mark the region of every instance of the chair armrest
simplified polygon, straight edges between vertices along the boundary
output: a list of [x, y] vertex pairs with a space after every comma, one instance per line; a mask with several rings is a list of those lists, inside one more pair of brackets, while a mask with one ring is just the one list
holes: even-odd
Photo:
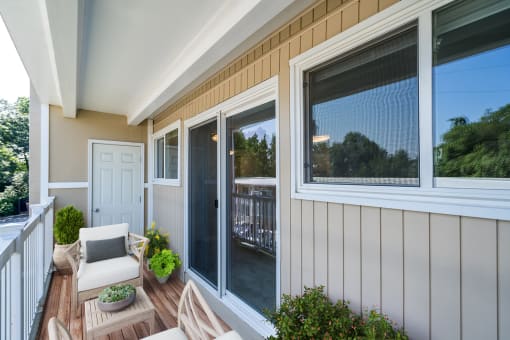
[[71, 266], [72, 272], [73, 270], [73, 275], [77, 275], [78, 269], [79, 269], [80, 257], [80, 240], [78, 240], [69, 247], [64, 253], [65, 256]]
[[149, 239], [145, 237], [133, 233], [129, 233], [128, 235], [129, 243], [128, 241], [129, 247], [130, 249], [138, 260], [139, 262], [143, 262], [143, 258], [145, 253], [145, 247], [146, 249], [148, 242], [149, 244]]

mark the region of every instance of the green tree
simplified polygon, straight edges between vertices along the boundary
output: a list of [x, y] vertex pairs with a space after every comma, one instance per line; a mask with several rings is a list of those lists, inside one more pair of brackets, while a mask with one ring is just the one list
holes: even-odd
[[7, 186], [11, 184], [15, 173], [20, 170], [20, 163], [13, 151], [5, 146], [0, 144], [0, 192], [3, 192]]
[[436, 147], [436, 176], [445, 177], [477, 177], [510, 178], [510, 103], [493, 112], [487, 110], [479, 121], [469, 122], [463, 117], [451, 118], [452, 126], [443, 136], [443, 142]]
[[0, 100], [0, 145], [3, 145], [11, 149], [18, 157], [24, 161], [26, 169], [28, 169], [29, 141], [29, 99], [25, 97], [19, 97], [15, 103], [11, 105], [6, 100]]

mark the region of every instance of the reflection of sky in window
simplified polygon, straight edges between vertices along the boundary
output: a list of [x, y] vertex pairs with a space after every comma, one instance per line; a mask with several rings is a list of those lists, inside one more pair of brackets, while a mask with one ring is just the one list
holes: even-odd
[[364, 135], [392, 154], [399, 150], [406, 150], [410, 157], [417, 157], [419, 151], [417, 79], [414, 77], [354, 94], [346, 97], [339, 98], [318, 104], [314, 104], [312, 108], [312, 115], [316, 125], [316, 135], [330, 135], [329, 145], [342, 142], [348, 132], [358, 132]]
[[256, 133], [258, 137], [259, 141], [265, 136], [268, 146], [271, 146], [272, 136], [276, 134], [275, 125], [275, 119], [270, 119], [265, 121], [253, 123], [245, 126], [240, 129], [243, 134], [245, 138], [249, 138]]
[[487, 109], [495, 111], [510, 102], [510, 44], [497, 49], [447, 63], [434, 68], [434, 83], [435, 89], [434, 93], [435, 125], [435, 139], [436, 145], [441, 143], [441, 136], [450, 129], [451, 125], [449, 119], [460, 116], [467, 117], [470, 122], [478, 121]]

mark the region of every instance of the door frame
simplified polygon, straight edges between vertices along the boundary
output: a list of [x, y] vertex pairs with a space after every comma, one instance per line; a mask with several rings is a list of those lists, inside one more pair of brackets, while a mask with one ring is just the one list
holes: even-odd
[[[281, 290], [281, 239], [280, 234], [281, 230], [280, 217], [280, 139], [279, 94], [279, 76], [275, 76], [189, 119], [184, 121], [184, 205], [184, 274], [194, 280], [204, 289], [217, 299], [217, 301], [234, 313], [262, 336], [274, 335], [274, 328], [262, 319], [260, 314], [234, 295], [228, 292], [226, 288], [226, 228], [222, 225], [226, 223], [226, 190], [222, 190], [226, 181], [226, 143], [225, 139], [226, 133], [226, 119], [237, 114], [271, 101], [275, 101], [276, 160], [276, 234], [275, 238], [276, 244], [276, 305], [280, 306]], [[213, 120], [217, 121], [218, 140], [217, 147], [217, 181], [218, 213], [218, 284], [216, 289], [189, 268], [188, 254], [189, 250], [188, 242], [189, 226], [189, 196], [188, 192], [189, 184], [188, 168], [189, 156], [189, 130]]]
[[93, 144], [103, 144], [121, 146], [128, 146], [139, 147], [141, 152], [141, 157], [140, 164], [141, 168], [140, 175], [141, 199], [141, 209], [140, 213], [142, 226], [141, 225], [142, 235], [144, 230], [145, 218], [144, 214], [145, 210], [145, 172], [144, 174], [145, 166], [145, 143], [117, 141], [108, 140], [88, 139], [88, 171], [87, 175], [88, 179], [87, 202], [87, 227], [92, 227], [92, 211], [93, 185], [92, 181], [93, 167]]
[[[184, 122], [184, 170], [181, 175], [184, 180], [184, 212], [183, 216], [184, 234], [184, 253], [183, 266], [185, 274], [192, 274], [195, 279], [199, 279], [201, 282], [205, 283], [204, 287], [207, 287], [212, 294], [218, 296], [217, 291], [206, 281], [197, 274], [192, 271], [189, 264], [189, 197], [189, 162], [190, 150], [189, 146], [190, 136], [190, 130], [199, 127], [215, 120], [217, 124], [217, 132], [219, 137], [220, 129], [220, 112], [212, 109], [185, 121]], [[222, 203], [220, 197], [221, 192], [220, 181], [221, 181], [220, 174], [221, 167], [220, 158], [220, 143], [217, 141], [217, 198], [218, 202], [217, 225], [217, 239], [220, 240], [221, 234], [221, 211]], [[218, 251], [217, 258], [218, 273], [217, 282], [217, 286], [220, 287], [221, 276], [220, 263], [221, 259], [220, 255], [220, 251]], [[220, 250], [221, 241], [217, 249]]]

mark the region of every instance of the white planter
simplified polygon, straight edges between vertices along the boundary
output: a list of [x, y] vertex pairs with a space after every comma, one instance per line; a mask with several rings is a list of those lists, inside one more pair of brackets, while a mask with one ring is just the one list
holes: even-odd
[[166, 282], [170, 276], [171, 275], [166, 275], [168, 276], [160, 277], [156, 276], [157, 279], [159, 283], [163, 284], [166, 283]]

